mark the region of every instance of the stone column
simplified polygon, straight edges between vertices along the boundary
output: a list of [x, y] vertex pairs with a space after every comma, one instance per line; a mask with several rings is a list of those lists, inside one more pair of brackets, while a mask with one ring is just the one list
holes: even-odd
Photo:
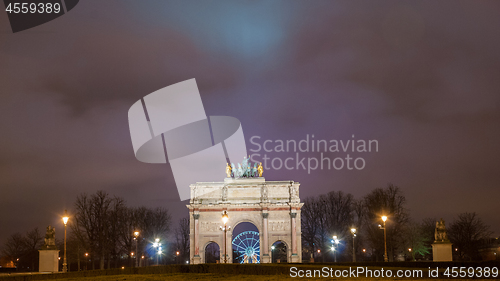
[[262, 235], [263, 239], [262, 240], [263, 244], [262, 249], [263, 256], [262, 259], [262, 263], [272, 263], [271, 259], [269, 255], [269, 246], [268, 221], [268, 217], [269, 213], [265, 212], [263, 214], [262, 212], [263, 222], [262, 228], [263, 232]]
[[194, 261], [193, 259], [194, 264], [198, 264], [201, 263], [201, 258], [199, 254], [199, 213], [193, 213], [194, 223]]
[[291, 262], [301, 262], [298, 261], [297, 248], [297, 237], [296, 218], [297, 214], [296, 212], [292, 212], [290, 213], [291, 219], [291, 234], [292, 254], [292, 258]]

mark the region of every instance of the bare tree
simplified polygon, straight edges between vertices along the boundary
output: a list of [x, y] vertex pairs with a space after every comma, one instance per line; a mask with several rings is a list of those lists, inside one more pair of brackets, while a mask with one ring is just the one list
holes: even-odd
[[385, 189], [377, 188], [364, 197], [364, 203], [366, 210], [365, 224], [367, 230], [368, 238], [371, 243], [373, 248], [379, 253], [375, 257], [380, 258], [384, 252], [384, 243], [383, 232], [377, 226], [382, 223], [381, 216], [384, 215], [388, 216], [388, 221], [386, 222], [388, 259], [392, 262], [394, 254], [398, 249], [402, 250], [403, 245], [401, 239], [402, 235], [401, 234], [404, 227], [408, 221], [409, 216], [405, 207], [406, 199], [399, 188], [399, 187], [390, 184]]
[[[104, 269], [105, 263], [105, 258], [109, 256], [112, 246], [118, 238], [116, 229], [113, 228], [119, 219], [113, 211], [123, 204], [123, 199], [115, 197], [113, 198], [103, 191], [99, 191], [89, 196], [85, 193], [78, 196], [75, 205], [75, 218], [74, 222], [71, 226], [72, 230], [78, 239], [80, 239], [82, 245], [88, 249], [92, 257], [98, 257], [100, 262], [100, 269]], [[92, 263], [93, 270], [95, 265]]]
[[[316, 254], [318, 249], [324, 253], [320, 255], [323, 261], [326, 255], [325, 253], [330, 251], [332, 236], [336, 235], [340, 238], [347, 238], [350, 230], [354, 226], [353, 205], [355, 201], [352, 195], [344, 193], [341, 191], [333, 191], [315, 198], [311, 197], [304, 200], [304, 205], [301, 211], [302, 233], [302, 238], [304, 254], [308, 254], [312, 257]], [[347, 243], [350, 243], [350, 238]]]
[[317, 234], [315, 241], [316, 248], [321, 250], [320, 258], [324, 263], [324, 258], [325, 252], [327, 248], [327, 245], [331, 239], [330, 232], [328, 228], [328, 218], [326, 214], [327, 203], [328, 199], [327, 195], [320, 195], [316, 200], [316, 204], [313, 205], [314, 209], [314, 213], [316, 214]]
[[175, 231], [176, 247], [180, 252], [180, 257], [181, 255], [182, 260], [188, 260], [189, 258], [190, 244], [189, 236], [190, 232], [189, 219], [187, 218], [183, 218], [179, 220], [179, 222], [178, 226]]
[[31, 269], [34, 270], [38, 267], [38, 261], [39, 255], [38, 251], [42, 246], [42, 242], [44, 238], [44, 235], [39, 231], [38, 227], [37, 227], [32, 230], [27, 232], [25, 237], [24, 240], [24, 247], [26, 252], [26, 256], [31, 264]]
[[[328, 243], [323, 246], [323, 251], [327, 251], [330, 246], [330, 242], [335, 234], [336, 235], [344, 240], [344, 246], [352, 242], [350, 231], [351, 228], [359, 228], [355, 223], [353, 215], [353, 209], [354, 199], [353, 195], [344, 193], [341, 191], [333, 191], [326, 194], [323, 203], [325, 204], [324, 209], [324, 215], [326, 219], [326, 233], [322, 240]], [[344, 251], [343, 254], [348, 255], [349, 251]], [[352, 249], [352, 245], [348, 249]], [[338, 246], [336, 251], [339, 251]]]
[[23, 270], [36, 271], [38, 267], [38, 250], [41, 248], [44, 236], [41, 233], [38, 228], [34, 228], [23, 235], [19, 233], [16, 233], [10, 236], [6, 242], [2, 250], [2, 254], [14, 261], [17, 267]]
[[350, 194], [346, 194], [341, 191], [333, 191], [326, 194], [323, 202], [325, 205], [324, 210], [325, 208], [326, 223], [328, 231], [327, 242], [331, 239], [332, 235], [335, 234], [339, 236], [347, 236], [347, 235], [352, 227], [356, 227], [354, 224], [352, 211], [353, 209], [354, 197]]
[[471, 260], [478, 260], [478, 247], [481, 239], [488, 239], [492, 234], [488, 225], [484, 224], [475, 212], [471, 213], [466, 213], [458, 214], [458, 217], [451, 225], [448, 230], [448, 234], [451, 241], [458, 250], [459, 257], [464, 260], [466, 259]]
[[23, 235], [19, 233], [15, 233], [10, 236], [7, 240], [2, 249], [2, 254], [14, 262], [19, 269], [20, 262], [19, 261], [23, 262], [24, 260], [25, 249], [24, 248], [24, 239]]
[[319, 208], [317, 207], [318, 203], [316, 199], [312, 197], [309, 197], [304, 200], [304, 204], [301, 210], [301, 221], [302, 237], [303, 249], [305, 254], [309, 254], [312, 259], [315, 250], [314, 248], [318, 233], [318, 217], [322, 214], [318, 214], [317, 212]]
[[126, 225], [126, 208], [124, 200], [120, 198], [114, 197], [111, 203], [111, 207], [109, 211], [109, 215], [106, 217], [108, 221], [108, 237], [107, 248], [105, 251], [107, 256], [108, 266], [106, 267], [110, 268], [111, 260], [114, 260], [114, 267], [118, 267], [119, 260], [122, 253], [119, 239], [121, 231]]
[[147, 251], [146, 250], [149, 246], [150, 241], [154, 241], [158, 238], [163, 245], [166, 242], [171, 225], [171, 216], [167, 209], [161, 208], [151, 209], [144, 207], [136, 207], [127, 209], [125, 213], [124, 225], [120, 230], [119, 239], [122, 251], [128, 254], [131, 266], [133, 264], [130, 253], [135, 251], [136, 243], [134, 239], [134, 232], [138, 230], [139, 234], [137, 245], [139, 253], [136, 254], [139, 256], [146, 255]]
[[144, 211], [139, 213], [143, 216], [139, 222], [139, 227], [143, 234], [143, 237], [147, 239], [154, 240], [154, 238], [159, 238], [166, 242], [171, 225], [171, 216], [167, 209], [163, 208], [148, 209], [143, 207]]

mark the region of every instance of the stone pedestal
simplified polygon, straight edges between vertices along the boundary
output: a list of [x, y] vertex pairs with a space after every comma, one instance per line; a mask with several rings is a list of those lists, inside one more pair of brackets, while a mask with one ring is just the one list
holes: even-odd
[[261, 263], [269, 263], [273, 262], [271, 260], [271, 258], [269, 254], [266, 254], [262, 255]]
[[433, 257], [433, 261], [451, 261], [453, 260], [452, 255], [452, 243], [448, 242], [436, 242], [432, 244]]
[[39, 272], [58, 272], [59, 270], [59, 250], [39, 250]]
[[292, 254], [291, 257], [291, 261], [289, 262], [294, 263], [301, 263], [301, 257], [297, 254]]
[[193, 258], [193, 264], [200, 264], [201, 262], [201, 257], [199, 255], [195, 255]]

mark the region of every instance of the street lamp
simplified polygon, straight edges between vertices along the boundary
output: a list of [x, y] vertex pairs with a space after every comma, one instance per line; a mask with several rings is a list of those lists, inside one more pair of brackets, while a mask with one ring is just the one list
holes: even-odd
[[336, 247], [332, 246], [332, 250], [334, 251], [334, 261], [337, 262], [336, 255], [336, 249], [338, 249], [338, 245], [340, 242], [337, 236], [338, 235], [335, 235], [333, 236], [332, 245], [334, 242], [335, 246]]
[[331, 250], [334, 254], [335, 258], [336, 261], [336, 253], [335, 255], [336, 251], [336, 250], [334, 246], [333, 245], [332, 243]]
[[355, 247], [355, 242], [354, 238], [356, 237], [356, 228], [351, 228], [351, 232], [353, 235], [353, 247], [352, 251], [353, 257], [353, 262], [356, 262]]
[[64, 228], [64, 251], [63, 268], [63, 273], [67, 272], [67, 268], [66, 247], [66, 241], [67, 225], [69, 218], [67, 212], [67, 210], [65, 210], [65, 213], [63, 218]]
[[383, 221], [384, 238], [384, 262], [388, 262], [387, 250], [386, 235], [386, 227], [387, 215], [386, 217], [385, 215], [381, 217]]
[[[159, 243], [160, 239], [158, 238], [156, 238], [154, 244], [153, 242], [153, 246], [155, 249], [156, 250], [159, 246], [161, 251], [161, 244]], [[157, 261], [156, 265], [158, 265], [158, 259], [160, 252], [159, 250], [157, 253]]]
[[134, 234], [135, 238], [134, 236], [134, 240], [136, 241], [136, 267], [139, 267], [139, 259], [137, 258], [138, 252], [138, 241], [139, 231], [135, 231]]
[[222, 220], [224, 224], [224, 237], [223, 241], [224, 245], [224, 263], [227, 263], [227, 241], [226, 243], [227, 235], [227, 227], [226, 225], [229, 219], [228, 215], [226, 211], [225, 210], [222, 216]]

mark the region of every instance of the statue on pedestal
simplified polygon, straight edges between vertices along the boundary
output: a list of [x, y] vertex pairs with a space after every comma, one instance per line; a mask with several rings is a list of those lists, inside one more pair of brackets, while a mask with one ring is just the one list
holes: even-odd
[[436, 221], [435, 236], [435, 242], [449, 242], [449, 240], [447, 236], [445, 224], [445, 222], [441, 217], [441, 220], [437, 222]]
[[55, 239], [55, 228], [49, 225], [47, 228], [45, 237], [44, 242], [43, 249], [54, 249], [56, 248]]
[[452, 244], [449, 240], [446, 231], [445, 222], [441, 217], [441, 220], [436, 222], [435, 235], [435, 240], [432, 246], [433, 257], [433, 261], [453, 261], [452, 248]]
[[47, 228], [44, 241], [44, 244], [39, 251], [39, 272], [58, 272], [59, 270], [58, 263], [59, 265], [59, 251], [56, 246], [55, 239], [55, 228], [49, 225]]

